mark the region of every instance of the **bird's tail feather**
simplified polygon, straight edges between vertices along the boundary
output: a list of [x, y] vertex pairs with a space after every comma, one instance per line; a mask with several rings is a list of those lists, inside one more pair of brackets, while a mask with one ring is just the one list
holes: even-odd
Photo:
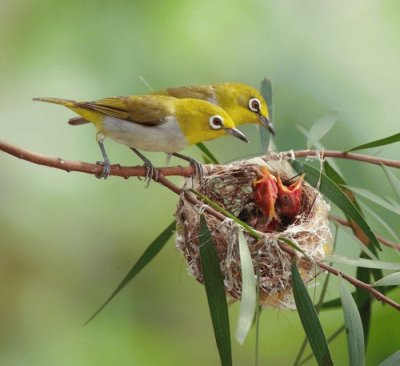
[[34, 101], [40, 101], [57, 104], [63, 105], [67, 107], [73, 107], [77, 105], [77, 102], [76, 102], [72, 100], [63, 99], [55, 98], [33, 98]]

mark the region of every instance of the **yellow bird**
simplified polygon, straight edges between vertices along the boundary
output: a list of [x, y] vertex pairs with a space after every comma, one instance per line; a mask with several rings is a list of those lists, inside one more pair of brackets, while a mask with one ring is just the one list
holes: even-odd
[[33, 98], [35, 100], [58, 104], [67, 107], [80, 116], [69, 120], [69, 124], [76, 125], [92, 122], [98, 131], [96, 137], [104, 159], [101, 177], [105, 178], [109, 175], [110, 167], [110, 162], [105, 150], [103, 142], [106, 136], [117, 142], [128, 146], [143, 160], [146, 167], [146, 178], [148, 182], [154, 175], [155, 171], [153, 166], [149, 160], [141, 154], [139, 150], [162, 152], [174, 155], [187, 160], [199, 170], [199, 164], [193, 160], [177, 153], [185, 147], [229, 134], [247, 142], [246, 136], [236, 128], [230, 116], [221, 108], [208, 102], [197, 99], [178, 99], [170, 96], [150, 95], [140, 96], [112, 97], [93, 101], [77, 101], [53, 98]]
[[234, 122], [236, 126], [243, 124], [250, 123], [258, 124], [267, 128], [272, 135], [275, 135], [275, 130], [269, 118], [269, 110], [266, 102], [258, 90], [244, 83], [238, 83], [229, 82], [225, 83], [218, 83], [206, 85], [196, 85], [171, 88], [151, 93], [158, 95], [167, 95], [179, 98], [192, 98], [204, 100], [219, 106], [227, 112]]

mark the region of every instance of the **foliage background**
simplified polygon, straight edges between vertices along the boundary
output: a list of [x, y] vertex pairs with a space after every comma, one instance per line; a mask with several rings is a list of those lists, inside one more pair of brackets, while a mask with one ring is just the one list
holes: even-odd
[[[32, 97], [49, 96], [83, 99], [96, 99], [104, 96], [147, 93], [148, 89], [139, 78], [144, 77], [153, 89], [189, 84], [223, 81], [241, 81], [257, 86], [263, 76], [272, 79], [274, 90], [274, 119], [278, 134], [275, 142], [281, 150], [305, 148], [305, 140], [295, 127], [300, 124], [306, 127], [332, 109], [339, 111], [339, 122], [323, 142], [329, 149], [342, 149], [398, 132], [400, 69], [400, 3], [394, 0], [370, 1], [211, 1], [52, 1], [2, 0], [0, 7], [0, 138], [34, 151], [71, 160], [96, 161], [100, 156], [91, 125], [74, 129], [65, 123], [72, 114], [68, 110], [54, 106], [31, 102]], [[146, 190], [142, 181], [111, 178], [104, 182], [83, 174], [62, 172], [38, 166], [0, 154], [0, 286], [2, 297], [0, 304], [0, 365], [201, 365], [219, 363], [203, 288], [187, 275], [182, 259], [171, 241], [156, 259], [87, 327], [82, 324], [105, 299], [151, 241], [173, 218], [177, 197], [154, 183]], [[266, 310], [261, 319], [261, 364], [291, 364], [304, 333], [295, 312]], [[392, 309], [375, 304], [367, 360], [373, 366], [399, 348], [400, 322], [398, 314]], [[350, 185], [365, 187], [384, 196], [392, 193], [379, 168], [350, 162], [339, 162]], [[255, 126], [244, 126], [252, 142], [247, 145], [228, 138], [207, 144], [223, 162], [261, 153]], [[234, 360], [237, 365], [251, 364], [254, 359], [254, 331], [243, 346], [234, 344]], [[107, 148], [112, 161], [127, 165], [138, 164], [137, 159], [124, 147], [109, 141]], [[342, 311], [323, 312], [321, 317], [326, 333], [330, 335], [343, 321]], [[343, 336], [330, 346], [336, 364], [346, 364], [346, 342]], [[357, 256], [358, 250], [350, 235], [340, 234], [338, 253]], [[399, 147], [395, 145], [385, 148], [382, 156], [399, 159]], [[399, 219], [377, 208], [377, 212], [395, 226]], [[166, 159], [160, 154], [149, 154], [155, 163], [163, 165]], [[329, 297], [337, 297], [337, 282], [332, 281]], [[235, 304], [230, 311], [233, 327], [239, 307]], [[399, 260], [395, 254], [385, 251], [383, 259]], [[193, 147], [185, 153], [199, 157], [198, 151]], [[388, 235], [380, 225], [372, 221], [378, 232]]]

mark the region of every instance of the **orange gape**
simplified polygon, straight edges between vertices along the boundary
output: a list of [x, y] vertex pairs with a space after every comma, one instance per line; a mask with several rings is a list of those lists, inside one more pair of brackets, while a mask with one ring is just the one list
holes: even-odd
[[301, 209], [302, 193], [303, 193], [302, 184], [304, 178], [303, 174], [298, 180], [298, 181], [293, 183], [288, 187], [283, 184], [279, 176], [277, 178], [278, 197], [276, 203], [276, 209], [279, 215], [279, 216], [293, 218], [299, 214]]
[[254, 201], [259, 208], [261, 212], [266, 218], [268, 223], [277, 218], [277, 214], [275, 210], [275, 203], [277, 199], [278, 195], [278, 190], [275, 176], [273, 176], [265, 166], [261, 166], [261, 172], [262, 176], [260, 179], [253, 181], [253, 195]]
[[[301, 212], [304, 174], [295, 182], [288, 186], [284, 185], [280, 177], [272, 175], [264, 165], [260, 170], [262, 177], [259, 179], [253, 181], [252, 188], [254, 201], [263, 216], [263, 225], [268, 230], [275, 230], [283, 220], [292, 219]], [[258, 222], [256, 223], [259, 225], [262, 223]]]

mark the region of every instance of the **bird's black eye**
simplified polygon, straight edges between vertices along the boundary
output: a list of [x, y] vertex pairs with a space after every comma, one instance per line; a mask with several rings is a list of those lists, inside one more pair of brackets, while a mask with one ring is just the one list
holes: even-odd
[[223, 119], [222, 117], [218, 115], [215, 115], [211, 117], [210, 116], [209, 123], [212, 129], [219, 130], [217, 129], [222, 129], [224, 124]]
[[260, 113], [261, 108], [261, 104], [259, 100], [256, 98], [251, 98], [249, 101], [249, 102], [248, 106], [251, 111], [258, 113]]

